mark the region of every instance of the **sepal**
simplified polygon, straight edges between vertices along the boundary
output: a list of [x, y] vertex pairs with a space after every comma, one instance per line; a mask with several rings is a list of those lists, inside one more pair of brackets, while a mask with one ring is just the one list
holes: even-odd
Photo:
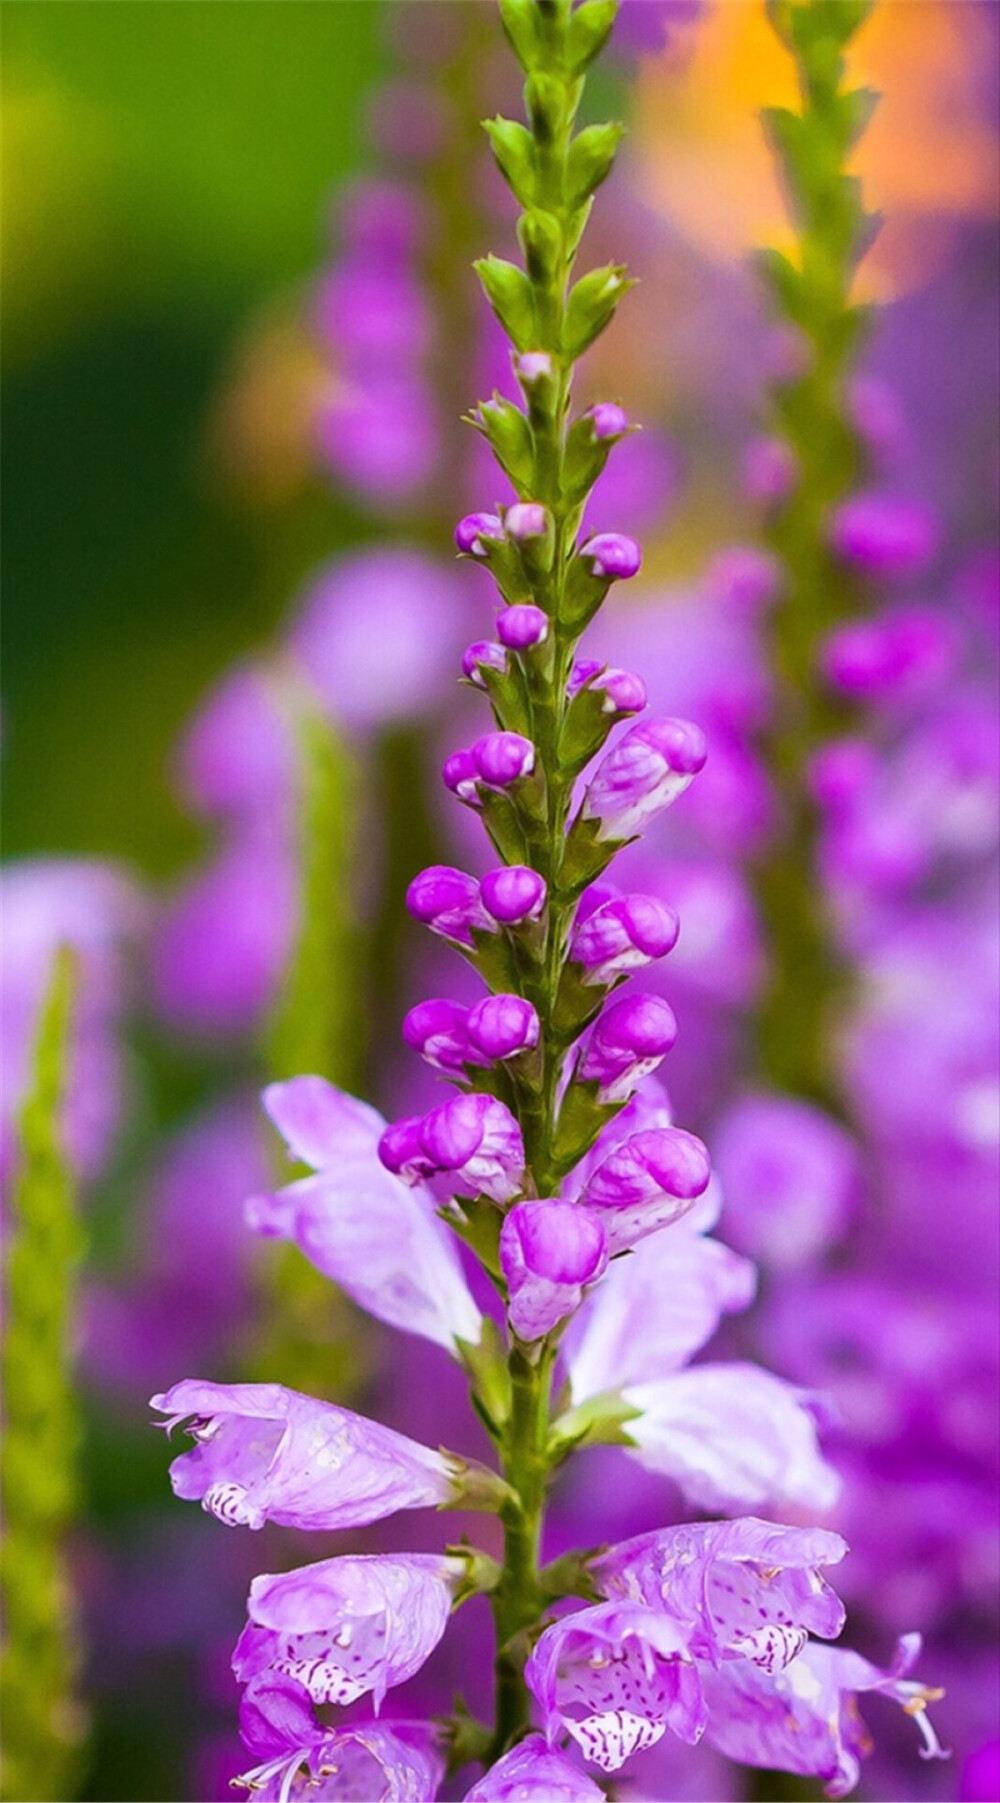
[[569, 430], [566, 441], [563, 469], [563, 486], [566, 499], [572, 504], [583, 501], [603, 471], [613, 448], [625, 436], [625, 432], [600, 439], [595, 436], [591, 415], [587, 413], [575, 420]]
[[515, 264], [496, 257], [491, 253], [474, 264], [488, 301], [506, 334], [517, 349], [524, 351], [530, 348], [536, 336], [534, 291], [526, 274]]
[[639, 1418], [641, 1411], [627, 1403], [621, 1391], [611, 1391], [600, 1394], [569, 1410], [553, 1423], [548, 1440], [548, 1456], [554, 1462], [561, 1462], [574, 1450], [585, 1445], [614, 1445], [632, 1447], [636, 1442], [626, 1429], [629, 1422]]
[[[511, 1407], [511, 1385], [504, 1342], [496, 1324], [490, 1317], [484, 1317], [479, 1344], [475, 1345], [462, 1341], [457, 1342], [458, 1356], [470, 1380], [475, 1405], [489, 1432], [498, 1438], [509, 1420]], [[497, 1210], [491, 1207], [490, 1213], [496, 1226], [498, 1242], [500, 1219]]]
[[495, 391], [491, 401], [482, 402], [470, 417], [472, 423], [488, 441], [497, 460], [519, 493], [526, 496], [531, 490], [534, 467], [534, 437], [528, 420], [518, 407]]
[[[483, 1197], [473, 1198], [462, 1197], [460, 1201], [440, 1211], [441, 1217], [464, 1243], [468, 1245], [491, 1278], [498, 1283], [502, 1280], [499, 1252], [499, 1239], [502, 1222], [500, 1213], [495, 1205]], [[487, 1325], [484, 1317], [483, 1333]]]
[[575, 209], [589, 199], [610, 173], [618, 148], [625, 133], [625, 126], [615, 123], [589, 125], [577, 135], [570, 146], [566, 162], [564, 188], [564, 198], [568, 208]]
[[528, 129], [520, 123], [498, 116], [483, 122], [483, 128], [487, 134], [494, 157], [501, 174], [517, 198], [524, 205], [530, 204], [534, 194], [536, 174], [534, 142]]
[[502, 25], [516, 57], [525, 71], [529, 71], [539, 51], [538, 8], [534, 0], [500, 0], [500, 12]]
[[579, 77], [599, 54], [610, 36], [618, 10], [618, 0], [582, 0], [571, 16], [566, 35], [565, 55], [568, 73]]
[[626, 278], [624, 267], [619, 265], [607, 265], [588, 272], [570, 290], [566, 308], [562, 346], [565, 356], [574, 360], [582, 355], [608, 325], [622, 296], [635, 284]]
[[605, 870], [625, 841], [618, 842], [600, 839], [601, 821], [578, 814], [567, 833], [560, 875], [560, 888], [566, 895], [577, 896]]
[[581, 1160], [594, 1143], [602, 1129], [624, 1107], [624, 1100], [603, 1103], [598, 1100], [600, 1085], [597, 1080], [581, 1081], [574, 1079], [568, 1086], [561, 1104], [552, 1146], [552, 1166], [558, 1177], [563, 1177]]
[[525, 86], [525, 102], [535, 140], [542, 145], [549, 145], [555, 141], [564, 127], [572, 106], [572, 99], [565, 83], [560, 77], [547, 71], [535, 70], [529, 76]]

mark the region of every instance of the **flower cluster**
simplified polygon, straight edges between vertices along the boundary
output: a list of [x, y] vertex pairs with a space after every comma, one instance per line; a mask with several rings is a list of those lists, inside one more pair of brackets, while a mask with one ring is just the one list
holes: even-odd
[[[347, 1554], [255, 1580], [232, 1667], [244, 1688], [240, 1730], [255, 1764], [243, 1781], [262, 1797], [433, 1799], [448, 1767], [486, 1766], [468, 1798], [598, 1797], [576, 1757], [609, 1773], [667, 1736], [709, 1743], [748, 1762], [821, 1775], [835, 1796], [854, 1784], [862, 1742], [853, 1696], [879, 1688], [925, 1724], [930, 1693], [905, 1676], [917, 1648], [908, 1642], [889, 1673], [820, 1643], [839, 1633], [844, 1613], [821, 1573], [847, 1550], [837, 1534], [758, 1520], [756, 1508], [827, 1509], [838, 1485], [818, 1446], [815, 1398], [752, 1364], [689, 1364], [724, 1315], [750, 1301], [753, 1268], [708, 1235], [719, 1206], [705, 1145], [676, 1124], [656, 1076], [678, 1033], [668, 1002], [629, 981], [673, 951], [679, 922], [669, 901], [608, 882], [609, 865], [685, 792], [707, 760], [704, 734], [687, 720], [650, 714], [641, 678], [577, 650], [613, 582], [635, 577], [642, 558], [632, 538], [585, 527], [586, 500], [630, 422], [615, 402], [571, 416], [572, 366], [610, 321], [628, 282], [616, 264], [571, 277], [592, 194], [610, 171], [620, 133], [610, 125], [573, 130], [585, 70], [610, 33], [615, 8], [601, 0], [504, 0], [503, 21], [526, 76], [527, 126], [498, 118], [487, 127], [498, 165], [519, 201], [524, 267], [489, 256], [477, 267], [487, 296], [510, 341], [521, 405], [494, 395], [473, 416], [517, 494], [514, 503], [464, 517], [455, 534], [460, 554], [490, 572], [500, 599], [494, 635], [469, 648], [462, 673], [491, 705], [494, 727], [446, 759], [444, 785], [482, 823], [496, 863], [481, 876], [441, 865], [417, 873], [407, 894], [410, 912], [470, 964], [486, 990], [472, 1003], [437, 996], [410, 1009], [402, 1036], [454, 1089], [446, 1101], [391, 1123], [313, 1075], [271, 1086], [264, 1105], [305, 1176], [246, 1205], [252, 1229], [293, 1240], [314, 1264], [382, 1322], [435, 1342], [463, 1365], [500, 1469], [426, 1446], [346, 1408], [275, 1385], [183, 1381], [153, 1400], [171, 1428], [185, 1422], [195, 1445], [172, 1464], [173, 1488], [230, 1526], [345, 1530], [417, 1508], [489, 1510], [504, 1529], [499, 1562], [464, 1541], [438, 1553]], [[605, 1444], [673, 1482], [692, 1506], [734, 1519], [674, 1528], [541, 1564], [545, 1508], [552, 1477], [579, 1448]], [[332, 1727], [317, 1709], [382, 1699], [432, 1657], [454, 1606], [477, 1591], [490, 1597], [497, 1637], [494, 1721], [359, 1720]], [[493, 1283], [504, 1320], [480, 1309], [459, 1242]]]

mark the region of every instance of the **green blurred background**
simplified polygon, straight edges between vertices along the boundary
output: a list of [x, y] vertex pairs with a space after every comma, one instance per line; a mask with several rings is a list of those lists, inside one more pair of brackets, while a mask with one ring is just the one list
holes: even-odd
[[294, 304], [322, 255], [331, 190], [362, 158], [365, 94], [388, 57], [382, 0], [11, 0], [3, 6], [5, 222], [4, 364], [6, 669], [3, 684], [7, 855], [53, 848], [124, 856], [154, 874], [170, 868], [192, 848], [193, 829], [171, 802], [165, 772], [167, 750], [204, 684], [278, 617], [305, 566], [357, 529], [342, 507], [316, 485], [298, 481], [262, 498], [226, 475], [212, 447], [213, 418], [246, 334]]

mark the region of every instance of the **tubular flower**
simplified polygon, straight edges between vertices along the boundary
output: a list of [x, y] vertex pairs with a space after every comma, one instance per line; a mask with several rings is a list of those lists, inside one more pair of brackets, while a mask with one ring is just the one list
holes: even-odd
[[365, 1417], [274, 1384], [219, 1384], [186, 1379], [151, 1400], [151, 1406], [168, 1417], [168, 1430], [184, 1422], [197, 1445], [174, 1461], [169, 1471], [176, 1496], [201, 1502], [202, 1507], [229, 1526], [262, 1527], [266, 1521], [312, 1531], [362, 1526], [403, 1509], [440, 1506], [456, 1499], [457, 1463]]
[[583, 806], [584, 817], [599, 822], [599, 839], [623, 842], [642, 832], [656, 815], [677, 800], [706, 762], [707, 750], [704, 737], [698, 727], [682, 720], [651, 720], [638, 723], [606, 754], [588, 783]]
[[550, 1200], [518, 1203], [505, 1218], [500, 1239], [500, 1258], [510, 1297], [509, 1312], [511, 1324], [522, 1340], [540, 1339], [579, 1305], [585, 1287], [600, 1278], [606, 1269], [609, 1253], [607, 1238], [599, 1220], [578, 1205]]
[[576, 1766], [561, 1751], [550, 1749], [541, 1734], [531, 1734], [498, 1760], [466, 1794], [464, 1803], [601, 1803], [604, 1795], [599, 1786]]

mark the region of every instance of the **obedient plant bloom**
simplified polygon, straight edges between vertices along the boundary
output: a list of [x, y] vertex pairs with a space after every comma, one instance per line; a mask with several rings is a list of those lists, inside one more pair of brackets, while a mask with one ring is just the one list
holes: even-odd
[[[475, 641], [460, 666], [492, 710], [492, 727], [446, 760], [443, 782], [480, 819], [499, 865], [480, 880], [442, 864], [413, 876], [408, 909], [471, 964], [488, 992], [471, 1002], [431, 996], [405, 1014], [402, 1037], [453, 1086], [440, 1105], [385, 1126], [371, 1110], [310, 1077], [272, 1087], [265, 1105], [310, 1176], [250, 1205], [255, 1227], [291, 1237], [373, 1315], [444, 1345], [460, 1359], [499, 1471], [429, 1448], [340, 1406], [275, 1386], [183, 1382], [154, 1401], [176, 1424], [187, 1419], [196, 1445], [172, 1466], [174, 1489], [232, 1524], [352, 1529], [414, 1507], [485, 1507], [501, 1517], [499, 1558], [466, 1543], [443, 1554], [345, 1555], [255, 1582], [234, 1666], [243, 1683], [242, 1734], [259, 1764], [242, 1780], [264, 1796], [431, 1801], [447, 1763], [495, 1762], [468, 1794], [523, 1803], [598, 1796], [557, 1743], [567, 1739], [605, 1773], [670, 1735], [690, 1747], [704, 1735], [754, 1762], [798, 1734], [798, 1747], [776, 1763], [838, 1777], [853, 1746], [844, 1695], [879, 1686], [919, 1712], [928, 1694], [905, 1679], [813, 1646], [807, 1636], [838, 1633], [843, 1612], [821, 1574], [845, 1549], [835, 1534], [747, 1519], [674, 1528], [539, 1568], [547, 1493], [556, 1470], [588, 1443], [640, 1462], [696, 1508], [737, 1515], [790, 1502], [802, 1511], [830, 1507], [838, 1480], [818, 1448], [819, 1399], [746, 1361], [692, 1363], [724, 1316], [748, 1305], [756, 1276], [747, 1259], [708, 1237], [720, 1202], [703, 1143], [677, 1126], [652, 1076], [678, 1034], [673, 1011], [655, 990], [611, 994], [672, 950], [679, 932], [668, 881], [621, 893], [602, 881], [613, 858], [688, 788], [707, 761], [703, 731], [681, 717], [642, 717], [648, 689], [613, 646], [579, 645], [614, 581], [637, 575], [642, 551], [625, 533], [590, 527], [593, 489], [631, 424], [614, 400], [573, 417], [571, 370], [609, 322], [629, 283], [617, 264], [572, 274], [591, 198], [610, 170], [621, 132], [612, 125], [572, 133], [584, 72], [610, 32], [614, 6], [505, 0], [504, 25], [527, 80], [528, 126], [497, 118], [486, 125], [500, 171], [523, 208], [517, 231], [525, 266], [487, 255], [476, 268], [512, 357], [522, 407], [498, 389], [469, 419], [494, 452], [512, 496], [459, 522], [456, 548], [489, 572], [499, 595], [494, 637]], [[395, 388], [405, 445], [413, 347], [425, 343], [422, 299], [391, 217], [327, 293], [326, 330], [341, 330], [369, 403], [380, 384]], [[497, 1640], [495, 1721], [480, 1724], [461, 1706], [440, 1726], [321, 1723], [315, 1709], [384, 1692], [414, 1674], [440, 1640], [451, 1602], [477, 1592], [490, 1598]], [[739, 699], [737, 728], [709, 706], [714, 749], [703, 810], [720, 861], [773, 821], [772, 795], [752, 738], [766, 722], [758, 671], [733, 650], [719, 682]], [[495, 1319], [481, 1321], [448, 1235], [461, 1239], [499, 1295]], [[773, 596], [772, 571], [734, 576], [719, 609], [761, 613]], [[296, 646], [308, 681], [344, 675], [347, 660], [303, 627]], [[383, 636], [356, 606], [353, 619], [377, 696]]]
[[349, 1799], [378, 1799], [378, 1803], [433, 1803], [445, 1771], [441, 1734], [432, 1724], [406, 1721], [353, 1723], [343, 1730], [325, 1728], [316, 1718], [307, 1689], [288, 1674], [260, 1675], [249, 1682], [240, 1706], [240, 1730], [246, 1747], [262, 1762], [236, 1780], [263, 1803], [288, 1803], [308, 1797], [318, 1803], [343, 1803]]
[[326, 1530], [363, 1525], [403, 1509], [440, 1506], [456, 1499], [457, 1463], [366, 1418], [275, 1384], [218, 1384], [186, 1379], [151, 1400], [151, 1406], [168, 1417], [167, 1430], [184, 1423], [197, 1445], [174, 1461], [169, 1471], [176, 1496], [197, 1501], [225, 1524], [261, 1528], [267, 1520], [290, 1527]]
[[542, 1736], [533, 1733], [505, 1754], [466, 1794], [463, 1803], [538, 1803], [545, 1798], [551, 1803], [601, 1803], [604, 1793], [598, 1785], [559, 1751], [550, 1748]]
[[589, 1761], [607, 1771], [616, 1771], [632, 1753], [654, 1745], [668, 1729], [684, 1741], [696, 1742], [705, 1728], [705, 1711], [700, 1678], [683, 1630], [668, 1617], [616, 1600], [562, 1618], [544, 1631], [529, 1659], [524, 1676], [539, 1707], [549, 1741], [568, 1731]]
[[257, 1195], [246, 1204], [246, 1221], [258, 1234], [291, 1239], [311, 1262], [371, 1314], [393, 1326], [425, 1336], [454, 1352], [456, 1340], [477, 1341], [482, 1320], [464, 1278], [454, 1239], [437, 1218], [434, 1200], [424, 1188], [407, 1185], [391, 1174], [379, 1160], [378, 1143], [386, 1125], [376, 1111], [316, 1077], [303, 1077], [270, 1087], [264, 1094], [265, 1108], [286, 1141], [290, 1155], [313, 1167], [317, 1174], [299, 1180], [270, 1195]]
[[688, 1643], [696, 1658], [713, 1666], [732, 1659], [746, 1659], [770, 1673], [787, 1665], [803, 1648], [810, 1634], [834, 1639], [843, 1627], [845, 1613], [842, 1603], [821, 1575], [823, 1567], [843, 1559], [848, 1547], [839, 1535], [822, 1529], [798, 1529], [747, 1517], [730, 1522], [691, 1524], [642, 1535], [614, 1547], [590, 1563], [594, 1580], [602, 1596], [631, 1601], [670, 1615], [687, 1629]]
[[464, 1561], [428, 1555], [336, 1557], [283, 1574], [257, 1576], [250, 1587], [247, 1625], [233, 1655], [233, 1672], [244, 1685], [264, 1673], [284, 1674], [301, 1682], [314, 1704], [349, 1704], [370, 1690], [377, 1711], [388, 1688], [402, 1683], [419, 1669], [444, 1634], [455, 1591], [464, 1570]]

